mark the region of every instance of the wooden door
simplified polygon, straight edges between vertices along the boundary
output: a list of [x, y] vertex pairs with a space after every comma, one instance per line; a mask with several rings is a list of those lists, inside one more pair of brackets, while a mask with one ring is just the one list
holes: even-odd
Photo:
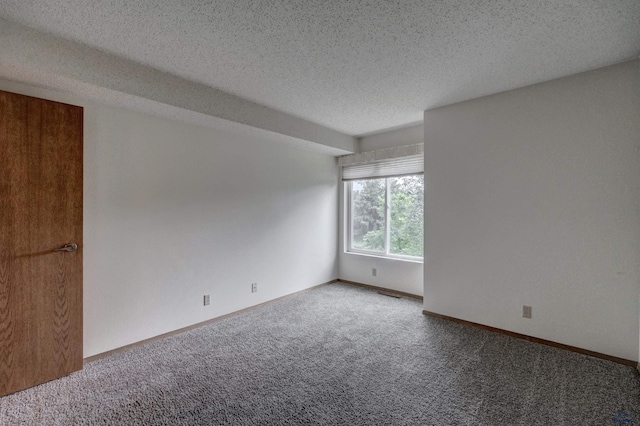
[[[82, 368], [82, 195], [83, 159], [83, 108], [0, 91], [0, 396], [60, 377]], [[77, 244], [77, 251], [71, 246], [65, 251], [54, 251], [68, 244]]]

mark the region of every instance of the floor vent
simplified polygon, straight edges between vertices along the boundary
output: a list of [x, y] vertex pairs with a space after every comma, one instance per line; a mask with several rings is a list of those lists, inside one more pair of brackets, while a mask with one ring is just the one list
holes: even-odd
[[396, 294], [379, 291], [378, 290], [378, 294], [379, 294], [390, 297], [398, 299], [402, 298], [402, 296]]

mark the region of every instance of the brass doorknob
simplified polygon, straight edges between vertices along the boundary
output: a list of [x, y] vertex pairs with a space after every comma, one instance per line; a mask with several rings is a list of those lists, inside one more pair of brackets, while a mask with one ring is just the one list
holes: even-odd
[[68, 243], [70, 244], [65, 244], [63, 247], [55, 249], [54, 251], [59, 252], [74, 252], [76, 251], [78, 247], [76, 243]]

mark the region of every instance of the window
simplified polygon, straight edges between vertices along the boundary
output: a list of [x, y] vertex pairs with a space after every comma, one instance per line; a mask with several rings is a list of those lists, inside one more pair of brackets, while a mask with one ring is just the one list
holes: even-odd
[[346, 197], [345, 204], [345, 215], [347, 222], [345, 229], [345, 247], [348, 252], [371, 254], [388, 257], [419, 260], [423, 258], [424, 162], [424, 148], [422, 143], [348, 155], [338, 158], [338, 164], [341, 168]]
[[358, 180], [352, 180], [345, 183], [345, 189], [348, 195], [347, 212], [348, 222], [347, 251], [368, 253], [392, 257], [419, 259], [423, 258], [423, 234], [424, 178], [422, 174]]

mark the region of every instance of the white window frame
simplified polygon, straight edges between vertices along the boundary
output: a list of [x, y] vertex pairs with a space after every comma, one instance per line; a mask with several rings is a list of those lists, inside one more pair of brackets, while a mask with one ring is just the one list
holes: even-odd
[[[390, 253], [391, 214], [390, 207], [390, 191], [391, 187], [389, 183], [390, 179], [398, 176], [374, 178], [375, 179], [385, 180], [385, 215], [384, 219], [385, 235], [385, 248], [383, 252], [356, 248], [352, 246], [353, 225], [352, 216], [353, 194], [352, 187], [354, 181], [344, 181], [344, 190], [347, 195], [345, 202], [345, 212], [346, 222], [345, 226], [346, 230], [345, 235], [346, 239], [344, 247], [346, 253], [350, 253], [394, 259], [419, 262], [423, 262], [424, 256], [415, 256], [396, 254]], [[412, 176], [420, 175], [420, 172], [415, 174], [409, 174]]]

